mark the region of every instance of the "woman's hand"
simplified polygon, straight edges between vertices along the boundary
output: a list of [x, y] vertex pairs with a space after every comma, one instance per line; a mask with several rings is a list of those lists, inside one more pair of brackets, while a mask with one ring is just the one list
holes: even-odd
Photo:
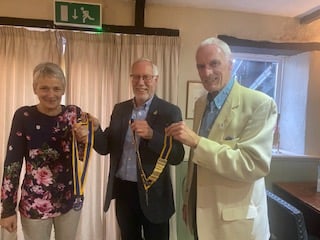
[[0, 226], [1, 226], [9, 232], [11, 233], [16, 231], [17, 229], [17, 215], [15, 215], [17, 214], [13, 215], [9, 217], [0, 219]]
[[78, 142], [84, 143], [87, 141], [87, 137], [89, 133], [87, 123], [88, 125], [90, 120], [93, 124], [94, 131], [95, 131], [99, 128], [100, 124], [99, 120], [91, 115], [87, 113], [82, 113], [81, 116], [80, 121], [74, 124], [73, 126], [73, 130], [75, 134], [76, 138]]

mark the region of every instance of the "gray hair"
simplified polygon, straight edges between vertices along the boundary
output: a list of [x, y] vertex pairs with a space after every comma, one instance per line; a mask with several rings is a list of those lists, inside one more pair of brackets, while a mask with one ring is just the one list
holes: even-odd
[[232, 53], [230, 48], [228, 44], [225, 42], [217, 38], [213, 37], [209, 38], [208, 38], [202, 41], [199, 46], [198, 49], [201, 47], [208, 45], [215, 45], [220, 48], [225, 55], [228, 60], [231, 60], [232, 58]]
[[132, 64], [132, 68], [135, 64], [142, 62], [146, 62], [150, 63], [151, 66], [152, 64], [153, 75], [155, 76], [159, 76], [159, 73], [158, 68], [149, 58], [145, 58], [143, 57], [138, 59]]
[[41, 63], [36, 66], [33, 71], [33, 87], [35, 88], [38, 82], [41, 78], [49, 76], [49, 77], [53, 77], [60, 80], [65, 88], [66, 84], [66, 81], [64, 73], [59, 65], [56, 64], [51, 62], [43, 62], [45, 63]]

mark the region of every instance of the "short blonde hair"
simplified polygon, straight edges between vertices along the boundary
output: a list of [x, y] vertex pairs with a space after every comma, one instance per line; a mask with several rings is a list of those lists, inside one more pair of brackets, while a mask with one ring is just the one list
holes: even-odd
[[66, 86], [66, 81], [64, 73], [59, 65], [56, 64], [51, 62], [43, 62], [45, 63], [41, 63], [36, 66], [33, 71], [33, 88], [36, 88], [38, 82], [40, 78], [47, 77], [47, 76], [52, 77], [53, 77], [60, 80], [62, 82], [64, 89]]

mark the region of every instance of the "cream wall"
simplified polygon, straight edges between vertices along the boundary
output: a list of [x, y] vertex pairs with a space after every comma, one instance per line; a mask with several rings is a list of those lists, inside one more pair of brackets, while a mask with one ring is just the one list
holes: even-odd
[[[304, 93], [308, 92], [309, 76], [309, 66], [311, 61], [310, 52], [306, 52], [287, 58], [283, 71], [284, 77], [282, 83], [282, 87], [286, 91], [282, 91], [281, 100], [280, 132], [280, 140], [281, 148], [294, 153], [304, 155], [306, 150], [305, 142], [306, 132], [306, 123], [307, 119], [306, 110], [309, 96]], [[283, 138], [289, 139], [283, 142]]]
[[310, 60], [309, 78], [308, 93], [308, 100], [306, 112], [306, 116], [312, 116], [306, 119], [306, 140], [305, 144], [306, 148], [306, 154], [312, 154], [317, 153], [317, 155], [320, 155], [319, 145], [320, 133], [319, 123], [320, 121], [320, 110], [319, 106], [320, 100], [319, 92], [320, 86], [320, 51], [316, 51], [311, 53]]

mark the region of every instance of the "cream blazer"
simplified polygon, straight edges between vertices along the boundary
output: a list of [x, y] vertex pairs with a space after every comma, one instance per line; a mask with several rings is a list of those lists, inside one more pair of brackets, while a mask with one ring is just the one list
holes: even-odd
[[[276, 105], [272, 98], [260, 92], [243, 87], [236, 81], [207, 138], [202, 137], [197, 147], [191, 151], [188, 169], [184, 200], [188, 210], [188, 217], [187, 224], [190, 230], [193, 231], [192, 222], [195, 218], [194, 214], [196, 209], [197, 233], [200, 240], [268, 240], [270, 235], [267, 212], [267, 203], [264, 177], [269, 173], [272, 154], [273, 133], [277, 117], [277, 110]], [[195, 103], [194, 131], [198, 132], [206, 105], [206, 96], [202, 96]], [[194, 166], [197, 166], [197, 182], [196, 187], [190, 187], [194, 176]]]

